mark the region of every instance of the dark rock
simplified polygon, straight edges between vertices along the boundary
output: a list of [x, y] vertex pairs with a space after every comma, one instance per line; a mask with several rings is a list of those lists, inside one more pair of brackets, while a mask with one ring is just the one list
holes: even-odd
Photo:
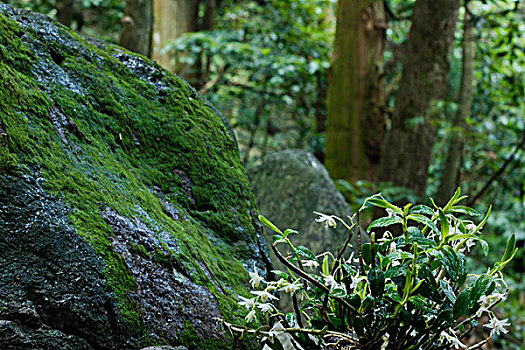
[[0, 349], [138, 349], [152, 345], [183, 346], [192, 349], [222, 349], [250, 347], [250, 343], [234, 344], [217, 327], [217, 318], [240, 323], [244, 314], [236, 308], [237, 294], [247, 295], [248, 276], [245, 268], [255, 264], [264, 272], [269, 263], [256, 214], [255, 202], [233, 138], [225, 121], [187, 84], [152, 62], [113, 45], [85, 39], [44, 16], [0, 5]]

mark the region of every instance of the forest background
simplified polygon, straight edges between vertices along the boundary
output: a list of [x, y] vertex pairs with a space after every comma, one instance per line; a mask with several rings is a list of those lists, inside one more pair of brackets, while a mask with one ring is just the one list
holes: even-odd
[[[2, 3], [48, 14], [83, 35], [115, 43], [152, 58], [167, 69], [187, 80], [227, 118], [235, 132], [245, 167], [257, 165], [273, 152], [288, 148], [307, 149], [324, 163], [338, 187], [350, 204], [356, 207], [370, 194], [380, 192], [391, 201], [427, 201], [430, 196], [440, 204], [458, 188], [470, 195], [468, 204], [482, 212], [493, 206], [491, 217], [484, 232], [492, 248], [487, 257], [475, 250], [470, 266], [485, 266], [485, 262], [496, 260], [510, 235], [515, 234], [521, 248], [525, 243], [525, 83], [525, 12], [517, 0], [444, 0], [438, 1], [408, 0], [35, 0], [9, 0]], [[490, 348], [523, 349], [525, 338], [525, 312], [524, 249], [520, 249], [513, 263], [505, 271], [509, 278], [509, 297], [497, 312], [512, 322], [511, 331], [497, 338]]]

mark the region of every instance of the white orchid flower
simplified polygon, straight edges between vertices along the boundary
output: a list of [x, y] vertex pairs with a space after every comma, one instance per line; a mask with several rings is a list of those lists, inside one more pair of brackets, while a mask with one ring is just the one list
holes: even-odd
[[264, 304], [258, 304], [257, 307], [264, 313], [268, 313], [273, 311], [274, 310], [274, 306], [272, 304], [266, 303], [262, 303]]
[[321, 273], [321, 275], [325, 280], [325, 284], [328, 288], [329, 286], [331, 290], [336, 288], [340, 286], [339, 285], [336, 281], [333, 275], [325, 275]]
[[254, 307], [247, 315], [245, 318], [246, 322], [248, 323], [252, 322], [255, 318], [256, 314], [256, 311]]
[[290, 284], [288, 284], [280, 288], [279, 291], [283, 291], [287, 293], [293, 294], [298, 290], [301, 288], [301, 284], [299, 280], [296, 281]]
[[315, 212], [314, 210], [314, 213], [320, 216], [318, 219], [315, 219], [316, 222], [324, 222], [326, 227], [330, 226], [335, 228], [337, 225], [337, 224], [333, 216], [324, 214], [319, 212]]
[[248, 309], [248, 310], [253, 308], [255, 305], [255, 299], [257, 298], [245, 298], [241, 296], [238, 297], [243, 301], [238, 302], [239, 305], [244, 306]]
[[254, 261], [254, 272], [249, 272], [249, 275], [251, 279], [249, 281], [252, 286], [252, 288], [257, 288], [264, 279], [258, 275], [257, 269]]
[[362, 276], [359, 275], [359, 270], [354, 277], [353, 275], [352, 277], [352, 281], [349, 286], [351, 290], [353, 290], [357, 288], [359, 282], [366, 280], [366, 277]]
[[306, 261], [302, 261], [302, 266], [306, 268], [317, 268], [319, 265], [319, 263], [313, 260], [304, 260]]
[[457, 337], [455, 334], [451, 334], [445, 331], [441, 331], [439, 342], [444, 343], [445, 340], [449, 343], [454, 346], [455, 349], [463, 348], [467, 348], [467, 346], [462, 343]]
[[269, 299], [277, 300], [278, 299], [267, 291], [251, 291], [251, 293], [259, 297], [263, 303], [267, 301]]
[[504, 334], [508, 333], [508, 330], [503, 327], [508, 326], [506, 327], [511, 326], [507, 319], [499, 320], [494, 316], [493, 316], [488, 324], [484, 325], [484, 327], [489, 328], [491, 328], [491, 336], [495, 335], [493, 334], [499, 335], [500, 333], [504, 333]]

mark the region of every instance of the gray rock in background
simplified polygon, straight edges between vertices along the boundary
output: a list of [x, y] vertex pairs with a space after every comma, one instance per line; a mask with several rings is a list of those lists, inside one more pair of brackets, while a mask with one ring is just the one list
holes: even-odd
[[[282, 230], [289, 228], [299, 231], [300, 234], [291, 236], [292, 242], [297, 246], [301, 245], [306, 247], [316, 254], [326, 251], [337, 252], [337, 247], [344, 243], [347, 236], [347, 229], [339, 224], [336, 229], [332, 228], [325, 229], [324, 225], [315, 221], [318, 216], [313, 211], [336, 215], [342, 218], [352, 214], [350, 207], [346, 202], [341, 193], [337, 190], [323, 165], [310, 153], [300, 150], [284, 150], [270, 156], [260, 165], [247, 170], [252, 184], [260, 214], [267, 218]], [[270, 251], [274, 267], [281, 270], [283, 268], [271, 250]], [[266, 230], [264, 235], [269, 246], [272, 242], [272, 231]]]

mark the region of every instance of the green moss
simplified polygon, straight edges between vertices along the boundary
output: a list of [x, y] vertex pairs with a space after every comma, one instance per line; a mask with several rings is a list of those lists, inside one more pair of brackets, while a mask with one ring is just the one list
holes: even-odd
[[[249, 183], [239, 160], [237, 147], [222, 123], [188, 85], [172, 75], [153, 75], [148, 78], [161, 80], [163, 85], [171, 87], [168, 92], [160, 91], [109, 54], [114, 48], [104, 51], [91, 47], [81, 38], [61, 28], [61, 35], [68, 36], [85, 46], [85, 51], [71, 52], [69, 47], [58, 42], [47, 42], [49, 54], [48, 63], [52, 63], [51, 53], [62, 58], [59, 69], [53, 74], [64, 72], [81, 90], [70, 89], [53, 81], [38, 82], [34, 73], [45, 58], [36, 58], [20, 38], [20, 26], [0, 14], [0, 81], [4, 84], [0, 89], [0, 124], [5, 126], [10, 141], [0, 141], [0, 172], [4, 172], [4, 167], [24, 166], [40, 173], [47, 180], [46, 188], [73, 208], [71, 220], [78, 231], [104, 260], [107, 279], [118, 300], [123, 320], [136, 332], [147, 334], [142, 328], [140, 308], [130, 299], [129, 294], [137, 289], [137, 284], [122, 257], [114, 251], [111, 241], [112, 231], [101, 215], [108, 207], [127, 218], [139, 218], [142, 222], [171, 233], [181, 249], [174, 252], [164, 245], [149, 253], [140, 243], [133, 246], [137, 253], [166, 267], [183, 266], [196, 282], [206, 286], [215, 296], [226, 319], [231, 321], [239, 318], [234, 294], [246, 295], [247, 274], [240, 260], [249, 254], [246, 244], [227, 244], [241, 240], [256, 242], [251, 214], [255, 209]], [[173, 220], [153, 187], [159, 188], [180, 213], [181, 220]], [[201, 267], [203, 259], [218, 282], [211, 282]], [[233, 292], [225, 295], [216, 283], [226, 286]], [[74, 122], [76, 129], [65, 128], [64, 122]], [[32, 38], [39, 35], [30, 31], [27, 35]]]

